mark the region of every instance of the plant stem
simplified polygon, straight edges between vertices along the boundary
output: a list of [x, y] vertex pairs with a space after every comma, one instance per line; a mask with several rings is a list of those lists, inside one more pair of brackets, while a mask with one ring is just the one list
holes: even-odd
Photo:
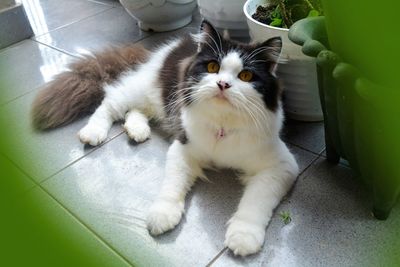
[[281, 1], [278, 6], [279, 6], [281, 13], [283, 19], [288, 29], [292, 24], [292, 23], [289, 17], [288, 16], [285, 6], [283, 1]]
[[311, 10], [316, 10], [309, 0], [304, 0]]

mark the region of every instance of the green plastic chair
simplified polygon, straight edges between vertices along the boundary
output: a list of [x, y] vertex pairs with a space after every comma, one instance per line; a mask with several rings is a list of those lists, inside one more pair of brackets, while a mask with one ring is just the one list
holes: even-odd
[[400, 191], [400, 104], [399, 91], [389, 87], [376, 84], [361, 74], [357, 67], [344, 62], [339, 55], [329, 50], [328, 34], [325, 28], [325, 17], [315, 17], [301, 20], [297, 22], [290, 28], [289, 35], [290, 40], [302, 46], [303, 53], [316, 58], [317, 66], [320, 98], [324, 116], [326, 152], [327, 160], [334, 163], [338, 163], [341, 157], [347, 160], [360, 179], [370, 188], [373, 201], [373, 215], [379, 219], [386, 219], [395, 203]]

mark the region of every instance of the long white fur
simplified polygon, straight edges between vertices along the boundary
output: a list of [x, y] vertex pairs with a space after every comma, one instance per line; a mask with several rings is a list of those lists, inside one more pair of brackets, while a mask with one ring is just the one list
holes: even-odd
[[[149, 211], [147, 221], [148, 230], [155, 235], [163, 233], [175, 227], [179, 222], [184, 211], [185, 196], [198, 177], [204, 177], [203, 168], [211, 167], [236, 168], [246, 174], [240, 178], [245, 187], [244, 193], [237, 210], [229, 221], [225, 239], [225, 243], [235, 254], [243, 256], [259, 251], [264, 241], [265, 229], [276, 206], [291, 187], [298, 173], [298, 166], [293, 156], [279, 137], [283, 119], [281, 107], [275, 112], [269, 111], [262, 102], [261, 96], [249, 84], [237, 78], [238, 74], [243, 69], [242, 61], [238, 53], [232, 51], [223, 57], [220, 72], [206, 75], [194, 88], [194, 103], [182, 109], [181, 119], [189, 142], [183, 146], [177, 139], [172, 143], [167, 154], [166, 175], [160, 192]], [[105, 86], [106, 96], [103, 102], [90, 119], [88, 124], [78, 133], [82, 142], [97, 145], [104, 141], [113, 121], [126, 117], [125, 127], [130, 137], [139, 142], [146, 139], [151, 135], [147, 119], [154, 118], [162, 120], [165, 116], [162, 106], [161, 90], [157, 77], [163, 62], [172, 49], [179, 45], [179, 41], [173, 41], [159, 49], [148, 62], [136, 71], [125, 73], [118, 83]], [[216, 96], [221, 93], [216, 84], [219, 79], [229, 83], [233, 86], [224, 92], [224, 99]], [[217, 137], [222, 130], [224, 137]]]

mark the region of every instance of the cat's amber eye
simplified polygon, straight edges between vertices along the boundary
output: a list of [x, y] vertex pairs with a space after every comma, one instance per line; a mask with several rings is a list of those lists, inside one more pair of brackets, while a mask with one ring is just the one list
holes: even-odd
[[247, 70], [244, 70], [240, 72], [238, 76], [242, 81], [249, 82], [253, 77], [253, 73]]
[[218, 72], [220, 67], [218, 63], [214, 61], [212, 61], [208, 63], [207, 66], [207, 71], [210, 73], [216, 73]]

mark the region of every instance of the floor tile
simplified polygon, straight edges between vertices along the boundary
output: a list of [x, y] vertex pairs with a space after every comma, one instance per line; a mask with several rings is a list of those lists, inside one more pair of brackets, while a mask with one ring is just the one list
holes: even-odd
[[166, 151], [169, 145], [158, 133], [153, 133], [152, 138], [143, 144], [137, 145], [130, 143], [125, 135], [119, 137], [93, 153], [87, 156], [69, 168], [44, 183], [45, 188], [82, 220], [101, 236], [126, 258], [140, 266], [144, 256], [151, 253], [152, 266], [198, 266], [205, 265], [222, 247], [222, 243], [216, 247], [209, 235], [204, 235], [204, 224], [200, 223], [196, 209], [189, 209], [182, 224], [176, 230], [157, 238], [151, 237], [145, 228], [144, 220], [147, 209], [158, 192], [163, 176]]
[[112, 45], [120, 45], [133, 43], [151, 34], [139, 30], [137, 21], [133, 18], [121, 7], [115, 7], [102, 13], [88, 18], [36, 38], [38, 41], [76, 55], [89, 51], [99, 50], [100, 49]]
[[[3, 186], [7, 186], [7, 193], [12, 197], [16, 197], [20, 196], [37, 185], [25, 174], [14, 165], [10, 160], [6, 158], [0, 153], [0, 158], [2, 182]], [[6, 170], [6, 174], [2, 172]], [[3, 153], [5, 151], [0, 151]]]
[[[183, 220], [176, 229], [160, 237], [152, 238], [147, 232], [144, 221], [147, 210], [158, 191], [163, 177], [166, 151], [169, 145], [157, 132], [153, 132], [151, 139], [143, 144], [136, 145], [128, 141], [126, 135], [122, 135], [45, 182], [44, 186], [62, 203], [79, 216], [88, 225], [103, 237], [128, 259], [138, 259], [140, 250], [137, 246], [146, 247], [159, 255], [160, 262], [155, 262], [152, 266], [160, 265], [187, 266], [205, 266], [223, 247], [225, 224], [234, 211], [241, 196], [242, 188], [236, 178], [236, 174], [231, 171], [209, 171], [208, 176], [211, 182], [198, 181], [187, 199], [186, 212]], [[302, 169], [309, 165], [316, 155], [293, 146], [292, 150], [298, 160]]]
[[[400, 222], [400, 207], [396, 207], [387, 221], [379, 221], [373, 218], [370, 213], [370, 202], [360, 186], [352, 178], [352, 171], [343, 165], [331, 165], [322, 158], [317, 161], [301, 176], [290, 195], [278, 208], [267, 230], [265, 243], [262, 251], [258, 254], [244, 258], [234, 257], [230, 251], [226, 251], [221, 257], [216, 260], [212, 266], [365, 266], [378, 266], [381, 260], [380, 255], [389, 248], [394, 254], [400, 242], [400, 232], [396, 230]], [[289, 224], [285, 225], [278, 214], [284, 211], [290, 213], [292, 220]]]
[[287, 142], [300, 147], [308, 150], [314, 153], [319, 154], [323, 151], [325, 147], [324, 134], [324, 129], [323, 122], [304, 122], [287, 119], [281, 134], [282, 138]]
[[48, 0], [18, 0], [23, 3], [23, 4], [32, 28], [36, 36], [41, 35], [50, 31], [94, 15], [111, 8], [110, 6], [105, 5], [89, 1], [77, 0], [60, 1]]
[[299, 173], [302, 173], [312, 162], [318, 158], [318, 156], [305, 150], [290, 144], [287, 144], [288, 147], [295, 157], [299, 166]]
[[121, 6], [120, 2], [118, 1], [120, 0], [87, 0], [89, 1], [102, 4], [113, 6]]
[[[51, 197], [41, 187], [37, 187], [30, 191], [13, 204], [15, 208], [11, 214], [5, 220], [15, 220], [14, 224], [9, 231], [14, 231], [13, 240], [7, 240], [7, 246], [19, 246], [12, 251], [14, 255], [18, 253], [19, 258], [14, 259], [14, 266], [100, 266], [127, 267], [131, 265], [120, 256], [98, 237]], [[5, 257], [2, 254], [2, 263]]]
[[161, 45], [169, 40], [172, 40], [176, 38], [184, 36], [188, 34], [198, 33], [199, 31], [202, 18], [198, 10], [196, 10], [193, 14], [193, 18], [191, 23], [190, 23], [184, 27], [173, 31], [157, 33], [153, 33], [152, 35], [141, 40], [138, 43], [149, 49], [155, 48]]
[[1, 94], [0, 105], [35, 89], [40, 85], [50, 80], [53, 76], [61, 71], [65, 65], [72, 57], [40, 44], [31, 40], [26, 40], [0, 51], [0, 66]]
[[[36, 90], [0, 108], [0, 115], [3, 123], [3, 127], [7, 127], [7, 132], [14, 134], [9, 138], [14, 141], [8, 145], [6, 149], [8, 157], [37, 181], [41, 181], [71, 163], [93, 150], [95, 148], [82, 145], [76, 135], [80, 128], [84, 126], [87, 121], [87, 117], [69, 125], [51, 131], [41, 132], [37, 132], [31, 127], [30, 118], [30, 112], [31, 104], [36, 93]], [[110, 132], [109, 139], [123, 131], [117, 122]]]

